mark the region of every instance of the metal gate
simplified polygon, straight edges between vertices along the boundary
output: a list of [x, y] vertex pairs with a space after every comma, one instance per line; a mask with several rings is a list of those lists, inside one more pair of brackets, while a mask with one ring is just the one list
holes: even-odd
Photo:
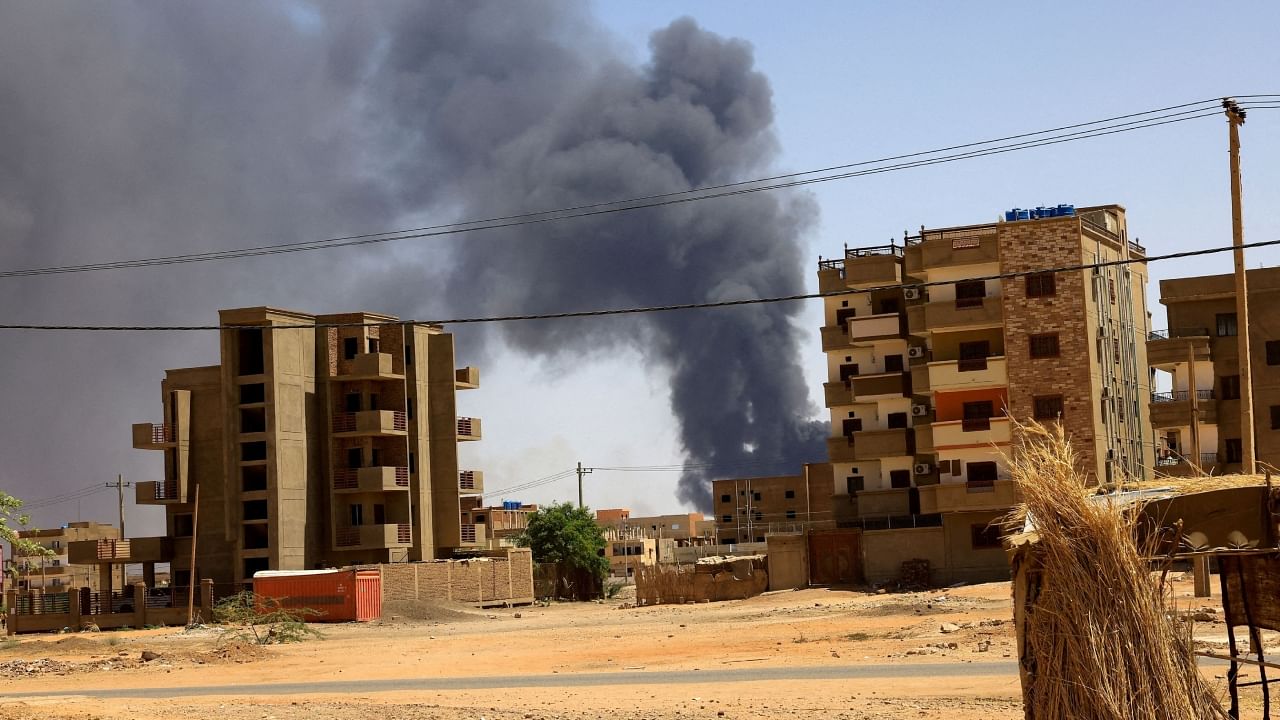
[[809, 533], [809, 549], [810, 583], [814, 585], [856, 585], [864, 582], [861, 554], [861, 531], [856, 529], [838, 529], [825, 531], [817, 531]]

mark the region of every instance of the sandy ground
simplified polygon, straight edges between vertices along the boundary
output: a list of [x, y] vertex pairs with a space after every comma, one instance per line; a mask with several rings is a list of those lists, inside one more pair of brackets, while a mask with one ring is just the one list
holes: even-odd
[[[608, 717], [623, 720], [647, 718], [947, 718], [951, 720], [1013, 720], [1022, 716], [1007, 582], [917, 593], [882, 594], [822, 589], [772, 593], [747, 600], [710, 604], [632, 608], [621, 598], [608, 602], [478, 611], [470, 608], [396, 608], [379, 623], [323, 625], [324, 639], [267, 648], [226, 643], [213, 631], [149, 630], [22, 637], [0, 645], [0, 718], [170, 718], [215, 717], [226, 720], [344, 718], [481, 718], [488, 720]], [[557, 677], [675, 672], [684, 677], [742, 668], [733, 682], [643, 682], [556, 687]], [[542, 686], [462, 690], [395, 689], [388, 681], [475, 677], [538, 676]], [[750, 679], [751, 669], [825, 669], [864, 665], [882, 676], [833, 679]], [[253, 684], [343, 682], [339, 692], [310, 691], [305, 694], [254, 694]], [[232, 694], [155, 697], [155, 688], [234, 687]], [[1207, 620], [1196, 625], [1198, 638], [1225, 643], [1224, 625]], [[1214, 603], [1190, 598], [1190, 583], [1177, 584], [1181, 604], [1190, 610]], [[351, 690], [353, 682], [381, 681], [374, 691]], [[82, 693], [117, 691], [107, 700]], [[144, 650], [159, 657], [143, 662]], [[973, 674], [957, 667], [971, 662]]]

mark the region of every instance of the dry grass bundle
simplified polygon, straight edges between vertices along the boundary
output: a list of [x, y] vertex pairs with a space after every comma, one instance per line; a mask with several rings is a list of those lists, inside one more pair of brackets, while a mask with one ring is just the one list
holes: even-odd
[[1170, 487], [1174, 494], [1183, 495], [1187, 494], [1240, 487], [1260, 486], [1265, 484], [1265, 476], [1258, 475], [1228, 474], [1230, 475], [1207, 475], [1188, 477], [1169, 477], [1137, 482], [1125, 482], [1125, 489], [1159, 488]]
[[1025, 501], [1013, 520], [1019, 527], [1028, 515], [1034, 520], [1034, 533], [1019, 538], [1018, 562], [1034, 567], [1036, 579], [1020, 602], [1023, 613], [1021, 647], [1027, 717], [1042, 720], [1202, 720], [1226, 717], [1212, 688], [1196, 669], [1189, 628], [1174, 618], [1164, 588], [1152, 573], [1135, 541], [1132, 522], [1123, 509], [1104, 500], [1088, 499], [1095, 489], [1089, 486], [1061, 429], [1032, 424], [1020, 428], [1022, 440], [1015, 458], [1010, 458], [1011, 471]]

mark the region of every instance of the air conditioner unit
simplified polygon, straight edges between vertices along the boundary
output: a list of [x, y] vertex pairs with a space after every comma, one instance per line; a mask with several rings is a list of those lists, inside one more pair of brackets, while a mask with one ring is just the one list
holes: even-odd
[[922, 290], [919, 288], [906, 288], [904, 291], [904, 297], [908, 300], [917, 300], [922, 298]]
[[930, 408], [927, 404], [912, 404], [912, 415], [918, 417], [928, 415]]
[[915, 359], [924, 358], [926, 353], [926, 348], [921, 346], [913, 346], [908, 348], [908, 357]]
[[932, 465], [928, 463], [918, 463], [914, 465], [914, 471], [916, 475], [928, 475], [932, 470]]

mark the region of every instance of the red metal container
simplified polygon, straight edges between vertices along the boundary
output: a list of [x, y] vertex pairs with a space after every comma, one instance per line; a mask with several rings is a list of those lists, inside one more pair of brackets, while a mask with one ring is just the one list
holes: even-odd
[[276, 571], [255, 573], [253, 583], [255, 595], [278, 600], [282, 608], [296, 610], [304, 608], [319, 611], [322, 615], [306, 617], [307, 622], [333, 622], [370, 621], [381, 617], [381, 573], [376, 570], [335, 570], [331, 571]]

